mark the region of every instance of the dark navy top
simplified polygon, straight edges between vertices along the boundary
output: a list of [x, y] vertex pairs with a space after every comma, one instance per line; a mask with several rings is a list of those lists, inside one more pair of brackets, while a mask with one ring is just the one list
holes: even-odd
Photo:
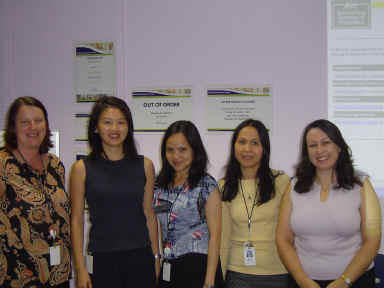
[[91, 226], [89, 238], [88, 251], [93, 252], [104, 252], [128, 250], [146, 247], [150, 244], [143, 207], [144, 188], [146, 180], [144, 166], [144, 157], [140, 156], [136, 159], [129, 159], [125, 158], [117, 161], [112, 161], [101, 158], [95, 159], [85, 158], [84, 161], [86, 169], [85, 195], [89, 210]]

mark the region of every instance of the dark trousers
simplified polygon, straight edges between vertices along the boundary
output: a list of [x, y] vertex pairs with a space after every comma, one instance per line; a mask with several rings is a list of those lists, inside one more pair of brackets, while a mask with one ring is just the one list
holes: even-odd
[[[366, 272], [352, 284], [351, 288], [375, 288], [375, 274], [374, 267]], [[318, 283], [321, 288], [326, 288], [328, 284], [335, 280], [313, 280]], [[290, 275], [289, 284], [288, 288], [300, 288], [297, 284], [295, 280]]]
[[155, 288], [155, 277], [154, 258], [151, 248], [143, 248], [125, 251], [93, 253], [93, 274], [91, 275], [93, 288], [123, 288], [130, 287], [151, 288]]
[[225, 280], [226, 284], [225, 288], [255, 288], [253, 287], [262, 288], [287, 288], [288, 282], [288, 274], [270, 275], [254, 275], [241, 273], [229, 270], [226, 274], [226, 278]]
[[70, 286], [70, 284], [68, 280], [67, 282], [65, 282], [61, 284], [54, 286], [54, 288], [69, 288]]
[[[207, 260], [207, 255], [203, 254], [191, 253], [169, 261], [171, 265], [171, 275], [170, 282], [162, 280], [163, 268], [160, 274], [158, 288], [202, 288], [204, 284], [206, 272]], [[217, 268], [215, 280], [215, 287], [221, 287], [223, 280], [222, 272], [220, 262]]]

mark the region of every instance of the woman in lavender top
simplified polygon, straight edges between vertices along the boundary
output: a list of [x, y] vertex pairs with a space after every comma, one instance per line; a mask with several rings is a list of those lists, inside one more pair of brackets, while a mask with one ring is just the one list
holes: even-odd
[[354, 170], [350, 150], [337, 127], [328, 120], [315, 120], [304, 129], [300, 161], [296, 168], [295, 178], [283, 197], [277, 229], [277, 246], [282, 261], [292, 276], [290, 287], [315, 288], [323, 287], [332, 288], [344, 288], [348, 287], [371, 288], [375, 287], [375, 277], [373, 260], [376, 255], [380, 245], [381, 233], [381, 217], [379, 201], [368, 178]]

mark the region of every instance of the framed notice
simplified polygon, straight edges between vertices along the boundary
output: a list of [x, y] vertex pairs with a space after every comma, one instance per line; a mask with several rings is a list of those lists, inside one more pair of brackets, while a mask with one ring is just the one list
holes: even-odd
[[116, 78], [115, 77], [115, 67], [114, 42], [92, 42], [76, 41], [74, 44], [74, 87], [75, 103], [90, 103], [94, 102], [99, 98], [103, 96], [111, 96], [115, 95]]
[[273, 121], [273, 112], [272, 89], [271, 85], [256, 85], [254, 86], [233, 86], [228, 88], [218, 87], [207, 88], [206, 91], [206, 126], [208, 131], [232, 131], [241, 121], [252, 118], [262, 121], [268, 129], [272, 129]]
[[135, 131], [150, 132], [154, 132], [165, 131], [170, 124], [178, 120], [192, 120], [192, 87], [179, 87], [177, 88], [137, 88], [132, 90], [132, 111], [135, 127]]

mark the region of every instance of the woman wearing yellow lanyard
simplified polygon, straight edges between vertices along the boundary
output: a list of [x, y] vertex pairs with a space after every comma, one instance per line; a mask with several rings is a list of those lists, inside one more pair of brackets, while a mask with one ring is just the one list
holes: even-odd
[[240, 287], [244, 288], [251, 287], [265, 288], [280, 287], [287, 287], [287, 273], [278, 256], [275, 241], [275, 231], [281, 197], [289, 182], [288, 176], [282, 172], [273, 170], [269, 167], [270, 151], [270, 142], [267, 130], [263, 123], [257, 120], [249, 119], [244, 121], [236, 128], [232, 137], [229, 159], [226, 168], [225, 177], [219, 183], [223, 201], [222, 217], [223, 221], [222, 225], [221, 258], [223, 270], [226, 275], [226, 288], [233, 288]]

